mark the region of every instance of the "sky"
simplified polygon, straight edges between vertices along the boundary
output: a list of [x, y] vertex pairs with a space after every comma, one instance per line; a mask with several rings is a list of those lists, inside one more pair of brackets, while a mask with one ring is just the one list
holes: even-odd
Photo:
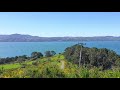
[[0, 34], [27, 34], [35, 36], [48, 37], [58, 37], [71, 36], [75, 37], [82, 36], [84, 37], [89, 36], [120, 36], [120, 12], [0, 12]]

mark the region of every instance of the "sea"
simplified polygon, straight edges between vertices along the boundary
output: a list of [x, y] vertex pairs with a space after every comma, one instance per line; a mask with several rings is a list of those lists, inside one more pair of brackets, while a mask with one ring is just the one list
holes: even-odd
[[32, 52], [36, 51], [38, 52], [42, 52], [44, 54], [45, 51], [50, 51], [48, 50], [52, 51], [52, 50], [56, 52], [56, 53], [60, 53], [64, 52], [64, 51], [66, 48], [79, 43], [85, 43], [85, 45], [83, 46], [88, 47], [93, 47], [102, 48], [106, 48], [114, 51], [118, 54], [120, 55], [120, 41], [79, 41], [71, 42], [73, 41], [69, 41], [65, 42], [0, 42], [0, 58], [12, 57], [17, 56], [25, 55], [30, 56]]

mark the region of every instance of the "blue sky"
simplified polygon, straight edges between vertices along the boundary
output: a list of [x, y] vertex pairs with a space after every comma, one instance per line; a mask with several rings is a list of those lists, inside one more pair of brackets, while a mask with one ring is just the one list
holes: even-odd
[[29, 34], [35, 36], [49, 37], [64, 36], [120, 36], [120, 12], [0, 12], [0, 34], [12, 34], [16, 33], [23, 34]]

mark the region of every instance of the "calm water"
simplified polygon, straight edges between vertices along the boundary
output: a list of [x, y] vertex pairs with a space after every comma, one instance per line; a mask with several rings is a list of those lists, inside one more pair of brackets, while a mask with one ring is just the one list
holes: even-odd
[[[43, 53], [48, 50], [53, 50], [57, 52], [58, 53], [63, 52], [65, 48], [73, 45], [79, 43], [77, 42], [0, 42], [0, 57], [9, 57], [22, 55], [26, 55], [30, 56], [31, 52], [35, 51], [39, 51]], [[85, 42], [82, 42], [87, 44], [84, 46], [90, 47], [105, 48], [106, 48], [116, 51], [119, 55], [120, 53], [120, 41], [89, 41]]]

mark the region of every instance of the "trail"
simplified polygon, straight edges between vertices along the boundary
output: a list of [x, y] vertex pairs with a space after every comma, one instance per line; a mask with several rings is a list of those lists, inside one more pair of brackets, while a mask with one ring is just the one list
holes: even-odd
[[61, 69], [64, 69], [64, 63], [65, 65], [64, 61], [61, 61]]

